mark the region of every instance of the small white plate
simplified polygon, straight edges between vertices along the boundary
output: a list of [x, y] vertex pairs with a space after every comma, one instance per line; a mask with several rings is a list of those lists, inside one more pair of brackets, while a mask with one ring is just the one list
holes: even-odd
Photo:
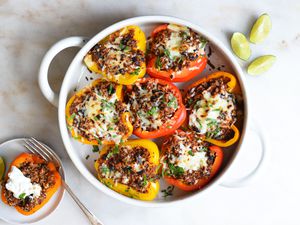
[[[63, 197], [64, 193], [64, 188], [61, 186], [58, 190], [46, 204], [39, 210], [33, 214], [28, 216], [25, 216], [19, 213], [16, 209], [5, 204], [0, 199], [0, 219], [1, 219], [9, 223], [16, 224], [24, 224], [33, 223], [43, 219], [49, 215], [57, 208]], [[0, 156], [4, 158], [6, 167], [6, 174], [10, 164], [17, 156], [23, 152], [29, 152], [23, 145], [25, 138], [19, 138], [4, 142], [4, 143], [0, 144]], [[63, 167], [60, 174], [63, 180], [65, 178], [64, 171]], [[2, 186], [0, 186], [1, 191]]]

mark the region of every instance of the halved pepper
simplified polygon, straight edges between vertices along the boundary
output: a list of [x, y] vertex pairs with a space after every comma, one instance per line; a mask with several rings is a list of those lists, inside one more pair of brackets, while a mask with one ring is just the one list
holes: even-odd
[[[206, 185], [213, 178], [220, 168], [222, 164], [223, 160], [223, 153], [222, 149], [218, 146], [213, 145], [208, 147], [209, 151], [215, 155], [214, 163], [212, 164], [211, 169], [210, 176], [206, 178], [203, 178], [197, 181], [195, 184], [191, 185], [185, 183], [179, 179], [177, 179], [171, 176], [165, 175], [164, 176], [165, 181], [172, 185], [173, 185], [184, 191], [192, 191], [200, 189]], [[166, 145], [167, 142], [165, 141], [162, 146], [161, 152], [162, 156], [164, 155], [166, 151], [170, 146]], [[181, 130], [177, 130], [177, 131], [179, 135], [182, 131], [185, 135], [192, 135], [192, 133], [188, 134], [185, 132]]]
[[[147, 180], [147, 188], [145, 192], [141, 192], [127, 185], [120, 183], [116, 183], [110, 178], [102, 178], [100, 174], [99, 168], [100, 168], [99, 160], [97, 160], [94, 165], [97, 172], [99, 180], [107, 186], [113, 190], [123, 195], [133, 198], [141, 200], [149, 201], [154, 199], [157, 195], [159, 191], [159, 183], [156, 179], [156, 181]], [[120, 144], [119, 147], [124, 146], [129, 146], [133, 148], [140, 146], [146, 148], [150, 154], [149, 161], [153, 166], [157, 167], [159, 164], [159, 151], [157, 145], [153, 142], [149, 140], [143, 139], [137, 139], [133, 140], [129, 140], [126, 142]], [[100, 152], [100, 158], [107, 153], [111, 146], [107, 145], [102, 148]]]
[[[237, 81], [234, 75], [231, 74], [226, 72], [220, 71], [219, 71], [202, 78], [187, 88], [186, 93], [191, 89], [197, 86], [202, 83], [206, 82], [212, 79], [223, 77], [229, 78], [230, 80], [227, 84], [227, 91], [231, 93], [237, 94], [239, 91], [239, 86], [237, 85]], [[207, 137], [206, 141], [218, 146], [223, 147], [227, 147], [233, 145], [238, 140], [240, 135], [239, 130], [234, 124], [231, 127], [232, 130], [234, 134], [232, 138], [228, 140], [220, 140], [208, 138]]]
[[[108, 74], [103, 70], [99, 67], [98, 63], [94, 60], [92, 55], [90, 51], [84, 58], [84, 62], [88, 68], [90, 70], [98, 74], [101, 74], [108, 79], [117, 83], [126, 85], [133, 84], [137, 79], [141, 78], [145, 75], [146, 71], [146, 65], [145, 61], [141, 63], [141, 65], [137, 71], [132, 74], [126, 73], [124, 75], [120, 74]], [[136, 40], [137, 44], [136, 49], [133, 50], [139, 50], [143, 52], [145, 55], [146, 47], [146, 38], [144, 33], [140, 28], [140, 27], [134, 25], [130, 25], [130, 26], [125, 27], [120, 30], [120, 35], [124, 35], [128, 33], [129, 33], [130, 29], [134, 31], [134, 34], [133, 39]], [[116, 33], [113, 33], [99, 42], [98, 44], [100, 45], [108, 41], [109, 41], [110, 37]], [[123, 54], [127, 54], [126, 52]], [[133, 60], [132, 63], [134, 63]]]
[[[167, 70], [160, 70], [160, 69], [156, 67], [158, 57], [154, 55], [150, 55], [147, 60], [147, 72], [151, 77], [158, 78], [174, 82], [183, 82], [187, 81], [191, 79], [202, 72], [205, 68], [207, 63], [207, 58], [205, 55], [201, 55], [196, 59], [190, 62], [188, 67], [184, 67], [180, 70], [179, 71]], [[164, 24], [157, 27], [152, 31], [151, 36], [152, 38], [160, 32], [168, 29], [169, 24]]]
[[[139, 128], [133, 130], [133, 134], [141, 138], [156, 138], [168, 135], [172, 133], [182, 125], [186, 118], [186, 110], [182, 100], [182, 97], [179, 89], [172, 83], [165, 80], [159, 79], [148, 78], [144, 78], [137, 82], [141, 83], [152, 82], [157, 82], [162, 85], [167, 85], [170, 92], [171, 93], [175, 96], [178, 102], [178, 108], [175, 113], [173, 117], [168, 119], [158, 130], [149, 131], [143, 130], [139, 127]], [[128, 88], [131, 89], [130, 85]]]
[[[101, 82], [106, 81], [102, 79], [97, 79], [90, 85], [82, 89], [73, 95], [68, 102], [66, 106], [66, 119], [68, 126], [69, 129], [73, 138], [85, 144], [94, 145], [100, 145], [99, 140], [95, 138], [94, 140], [89, 140], [86, 138], [75, 132], [75, 131], [72, 125], [73, 125], [73, 121], [74, 119], [70, 112], [70, 108], [72, 104], [76, 98], [81, 96], [85, 93], [87, 89], [92, 88], [90, 87], [95, 86]], [[128, 132], [124, 135], [122, 139], [123, 141], [127, 140], [128, 137], [132, 135], [133, 127], [130, 121], [130, 116], [129, 112], [125, 112], [120, 115], [120, 119], [123, 124], [128, 128]], [[122, 85], [118, 84], [116, 84], [116, 94], [117, 98], [121, 101], [123, 100], [123, 96]], [[114, 144], [114, 142], [110, 140], [105, 140], [101, 141], [101, 144]]]
[[[52, 162], [48, 162], [47, 166], [50, 171], [54, 174], [55, 184], [51, 187], [46, 190], [45, 195], [46, 193], [46, 198], [39, 204], [29, 211], [27, 211], [23, 210], [19, 205], [15, 207], [17, 211], [24, 215], [30, 215], [34, 213], [40, 209], [48, 202], [58, 189], [61, 185], [61, 177], [55, 166]], [[32, 162], [30, 163], [36, 164], [45, 163], [45, 160], [43, 159], [39, 156], [33, 154], [25, 153], [21, 153], [11, 164], [8, 172], [6, 176], [6, 181], [8, 178], [8, 174], [11, 170], [11, 167], [14, 166], [18, 168], [20, 167], [22, 163], [27, 162]], [[2, 188], [2, 194], [1, 192], [2, 201], [6, 204], [8, 204], [7, 200], [4, 193], [4, 188]]]

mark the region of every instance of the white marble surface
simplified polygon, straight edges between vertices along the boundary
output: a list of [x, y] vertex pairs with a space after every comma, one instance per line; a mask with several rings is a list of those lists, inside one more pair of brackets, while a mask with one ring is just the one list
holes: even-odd
[[[34, 0], [28, 1], [0, 0], [0, 66], [1, 70], [0, 93], [0, 141], [23, 136], [35, 136], [57, 149], [58, 154], [65, 159], [69, 183], [85, 204], [107, 225], [128, 224], [210, 224], [250, 224], [299, 224], [300, 182], [299, 178], [300, 164], [300, 147], [296, 141], [299, 140], [300, 90], [299, 58], [300, 46], [300, 1], [242, 1], [234, 0], [212, 1], [169, 1], [138, 0], [122, 1], [118, 0], [104, 1], [58, 1]], [[272, 16], [273, 27], [270, 37], [262, 44], [253, 47], [253, 57], [263, 54], [275, 54], [278, 58], [274, 67], [267, 73], [259, 77], [245, 76], [250, 90], [253, 118], [265, 127], [270, 141], [270, 161], [264, 177], [249, 187], [238, 189], [229, 189], [217, 187], [202, 198], [182, 206], [160, 209], [149, 209], [130, 206], [106, 196], [87, 183], [67, 158], [58, 128], [56, 109], [45, 100], [37, 86], [37, 75], [40, 62], [47, 49], [59, 39], [73, 35], [92, 36], [105, 27], [119, 20], [133, 16], [159, 14], [177, 16], [191, 21], [200, 25], [216, 36], [228, 46], [231, 33], [235, 31], [248, 32], [255, 17], [266, 11]], [[66, 195], [58, 210], [39, 224], [89, 224], [72, 200]], [[76, 53], [76, 49], [69, 49], [58, 56], [53, 64], [50, 75], [54, 87], [58, 89], [64, 73], [72, 57]], [[248, 140], [247, 149], [235, 166], [237, 170], [229, 176], [238, 176], [252, 168], [259, 150], [252, 140]], [[6, 223], [0, 221], [0, 225]]]

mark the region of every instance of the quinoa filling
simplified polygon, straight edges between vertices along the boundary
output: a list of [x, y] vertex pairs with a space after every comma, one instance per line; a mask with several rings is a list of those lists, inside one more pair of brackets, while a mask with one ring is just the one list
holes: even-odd
[[209, 177], [211, 173], [212, 166], [216, 157], [214, 152], [209, 151], [209, 143], [202, 141], [203, 137], [194, 133], [190, 132], [186, 132], [176, 131], [176, 133], [169, 137], [164, 144], [165, 148], [161, 159], [162, 169], [162, 176], [168, 176], [173, 178], [179, 180], [185, 184], [190, 185], [198, 184], [197, 183], [200, 179]]
[[51, 172], [47, 166], [47, 163], [43, 163], [35, 164], [31, 162], [23, 162], [18, 169], [22, 172], [25, 177], [30, 178], [31, 182], [32, 183], [40, 185], [41, 189], [41, 193], [37, 198], [32, 195], [26, 196], [22, 193], [17, 199], [14, 195], [12, 191], [7, 190], [5, 186], [8, 180], [8, 179], [3, 182], [2, 187], [4, 191], [4, 195], [7, 201], [10, 206], [18, 206], [23, 210], [27, 212], [31, 211], [35, 206], [40, 204], [44, 201], [47, 196], [46, 195], [48, 189], [55, 185], [55, 178], [53, 172]]
[[142, 131], [150, 131], [159, 130], [161, 126], [165, 125], [166, 123], [171, 127], [173, 120], [172, 119], [175, 113], [179, 108], [177, 99], [168, 86], [168, 85], [159, 84], [156, 80], [152, 80], [144, 83], [137, 83], [132, 86], [132, 89], [127, 92], [127, 95], [125, 100], [129, 106], [129, 109], [132, 114], [133, 119], [133, 123], [134, 129], [141, 128]]
[[149, 161], [150, 157], [150, 153], [146, 148], [139, 146], [134, 147], [128, 146], [119, 146], [115, 145], [110, 147], [109, 150], [98, 159], [99, 167], [98, 169], [99, 173], [100, 179], [112, 179], [116, 183], [120, 183], [132, 188], [138, 191], [143, 193], [147, 192], [150, 182], [155, 182], [158, 178], [156, 174], [156, 167]]

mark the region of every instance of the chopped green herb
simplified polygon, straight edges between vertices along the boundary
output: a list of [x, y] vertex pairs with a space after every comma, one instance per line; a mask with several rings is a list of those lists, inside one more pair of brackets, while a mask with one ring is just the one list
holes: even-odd
[[101, 166], [101, 172], [106, 174], [107, 173], [109, 172], [109, 168], [106, 166]]
[[139, 67], [135, 69], [134, 72], [130, 73], [132, 75], [139, 75], [141, 68]]
[[26, 196], [26, 193], [23, 193], [19, 195], [19, 199], [20, 199], [24, 200]]
[[144, 186], [142, 187], [146, 186], [148, 182], [147, 183], [147, 178], [145, 174], [143, 176], [142, 186]]
[[100, 146], [101, 144], [102, 146], [102, 142], [98, 137], [94, 136], [94, 137]]
[[208, 40], [202, 39], [201, 41], [200, 48], [203, 49], [205, 48], [208, 42], [206, 41]]
[[158, 111], [158, 107], [155, 106], [151, 108], [152, 109], [148, 111], [147, 114], [149, 115], [153, 115], [157, 113]]
[[96, 115], [94, 118], [94, 121], [98, 121], [99, 119]]
[[171, 52], [167, 49], [164, 49], [164, 54], [169, 58], [171, 58], [170, 53]]
[[113, 92], [113, 84], [110, 84], [108, 88], [108, 93], [110, 96]]
[[197, 121], [200, 128], [201, 130], [202, 128], [202, 123], [200, 119], [198, 118], [196, 118], [196, 122]]
[[119, 48], [122, 50], [120, 51], [128, 50], [129, 47], [121, 43], [119, 46]]
[[176, 109], [178, 106], [177, 100], [175, 96], [172, 94], [170, 96], [170, 100], [167, 104], [168, 107], [172, 107]]
[[68, 121], [69, 121], [73, 120], [76, 115], [74, 112], [69, 118]]
[[179, 177], [180, 175], [184, 174], [184, 169], [182, 167], [178, 166], [174, 166], [173, 164], [169, 163], [168, 166], [169, 166], [169, 170], [172, 176], [173, 174], [175, 177]]
[[169, 186], [165, 189], [160, 192], [164, 193], [163, 197], [165, 198], [169, 196], [172, 196], [173, 194], [174, 186], [172, 185], [173, 186]]
[[120, 153], [119, 152], [119, 146], [117, 145], [115, 145], [113, 149], [107, 154], [106, 159], [109, 159], [112, 155]]
[[194, 154], [192, 150], [189, 150], [188, 153], [189, 155], [194, 156]]
[[160, 58], [158, 55], [155, 62], [155, 66], [159, 71], [161, 69], [162, 65], [160, 59]]
[[95, 152], [99, 152], [99, 147], [97, 145], [93, 145], [93, 147], [92, 151]]
[[90, 155], [88, 155], [84, 158], [87, 160], [89, 159]]

